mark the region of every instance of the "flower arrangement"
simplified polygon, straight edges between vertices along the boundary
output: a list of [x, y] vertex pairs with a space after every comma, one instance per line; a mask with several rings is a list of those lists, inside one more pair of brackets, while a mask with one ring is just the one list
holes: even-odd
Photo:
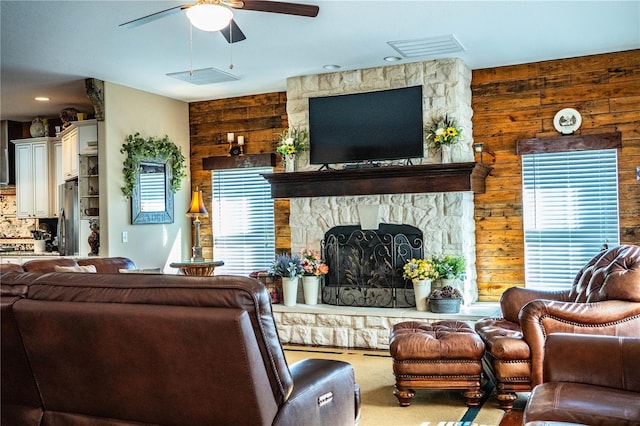
[[436, 270], [438, 272], [439, 278], [446, 279], [459, 279], [463, 277], [465, 273], [466, 264], [464, 256], [446, 255], [440, 258], [435, 257], [432, 259]]
[[454, 288], [451, 286], [445, 286], [441, 289], [438, 289], [433, 291], [429, 297], [431, 299], [455, 299], [463, 297], [459, 290]]
[[297, 154], [298, 152], [307, 151], [309, 144], [309, 134], [307, 129], [300, 129], [293, 127], [291, 127], [284, 130], [280, 136], [280, 140], [276, 149], [276, 151], [286, 158], [289, 155]]
[[304, 276], [318, 276], [327, 274], [329, 270], [328, 266], [325, 262], [321, 257], [320, 253], [310, 248], [306, 248], [301, 251], [300, 255], [302, 268], [304, 269]]
[[403, 267], [403, 279], [410, 279], [414, 283], [420, 280], [434, 279], [438, 279], [438, 273], [434, 266], [432, 259], [410, 259]]
[[438, 149], [443, 145], [451, 146], [453, 144], [457, 142], [462, 130], [457, 124], [455, 118], [445, 115], [444, 116], [440, 115], [435, 118], [431, 124], [425, 127], [425, 137], [431, 148]]
[[292, 256], [285, 254], [278, 254], [271, 268], [271, 274], [292, 279], [300, 278], [304, 273], [304, 271], [300, 257], [296, 254]]

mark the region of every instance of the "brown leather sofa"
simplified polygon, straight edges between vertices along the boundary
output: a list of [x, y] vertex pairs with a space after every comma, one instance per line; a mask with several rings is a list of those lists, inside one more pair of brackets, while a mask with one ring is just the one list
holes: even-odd
[[278, 337], [267, 290], [260, 282], [252, 278], [231, 276], [197, 277], [170, 275], [5, 272], [0, 272], [1, 304], [1, 424], [6, 425], [88, 425], [111, 426], [138, 425], [353, 425], [359, 417], [360, 400], [352, 366], [340, 361], [309, 359], [288, 366]]
[[540, 421], [585, 424], [593, 426], [621, 426], [640, 425], [640, 371], [638, 367], [640, 359], [640, 339], [626, 337], [568, 334], [561, 333], [548, 336], [545, 348], [544, 370], [544, 382], [533, 389], [524, 411], [523, 420], [528, 426]]
[[5, 264], [0, 266], [0, 271], [9, 270], [32, 272], [55, 272], [55, 266], [59, 266], [74, 267], [91, 265], [95, 266], [97, 273], [118, 273], [120, 269], [136, 269], [136, 265], [131, 259], [124, 257], [93, 257], [81, 259], [74, 259], [62, 257], [61, 258], [35, 259], [28, 261], [21, 265]]
[[563, 291], [539, 291], [516, 287], [504, 291], [500, 301], [503, 317], [481, 319], [476, 324], [476, 330], [485, 343], [486, 350], [483, 359], [484, 369], [496, 386], [496, 396], [502, 409], [508, 410], [512, 408], [517, 392], [527, 392], [542, 382], [545, 338], [553, 333], [565, 333], [631, 336], [640, 337], [640, 246], [622, 245], [600, 252], [578, 273], [570, 289]]

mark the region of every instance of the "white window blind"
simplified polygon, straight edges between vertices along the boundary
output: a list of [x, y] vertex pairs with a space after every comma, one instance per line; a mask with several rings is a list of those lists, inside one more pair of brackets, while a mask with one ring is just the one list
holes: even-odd
[[523, 207], [525, 250], [525, 275], [527, 287], [552, 290], [568, 289], [579, 270], [596, 254], [600, 251], [605, 243], [611, 246], [619, 244], [617, 168], [617, 149], [522, 155], [523, 187]]
[[274, 206], [269, 183], [260, 174], [272, 172], [272, 168], [244, 168], [213, 171], [212, 176], [213, 200], [213, 239], [215, 258], [224, 261], [225, 265], [216, 269], [216, 274], [239, 275], [247, 275], [254, 271], [268, 269], [273, 262], [275, 251]]

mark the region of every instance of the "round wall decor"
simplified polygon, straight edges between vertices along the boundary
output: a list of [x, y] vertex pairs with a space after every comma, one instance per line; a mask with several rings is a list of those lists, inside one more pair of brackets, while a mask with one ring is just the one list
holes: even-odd
[[580, 126], [582, 122], [581, 114], [576, 110], [572, 108], [565, 108], [557, 112], [554, 118], [554, 126], [557, 131], [565, 135], [574, 133]]

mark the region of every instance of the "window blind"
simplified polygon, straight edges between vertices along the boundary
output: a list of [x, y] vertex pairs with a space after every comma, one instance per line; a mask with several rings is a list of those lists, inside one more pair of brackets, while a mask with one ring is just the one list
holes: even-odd
[[523, 189], [523, 209], [525, 252], [525, 278], [527, 287], [551, 290], [569, 289], [576, 274], [606, 244], [613, 246], [619, 244], [618, 196], [617, 177], [617, 149], [522, 155]]
[[274, 206], [269, 183], [260, 174], [273, 172], [271, 168], [242, 168], [238, 169], [217, 170], [212, 172], [213, 206], [213, 241], [215, 258], [225, 261], [225, 265], [216, 269], [216, 274], [239, 275], [247, 275], [254, 271], [268, 269], [274, 260], [275, 248]]

